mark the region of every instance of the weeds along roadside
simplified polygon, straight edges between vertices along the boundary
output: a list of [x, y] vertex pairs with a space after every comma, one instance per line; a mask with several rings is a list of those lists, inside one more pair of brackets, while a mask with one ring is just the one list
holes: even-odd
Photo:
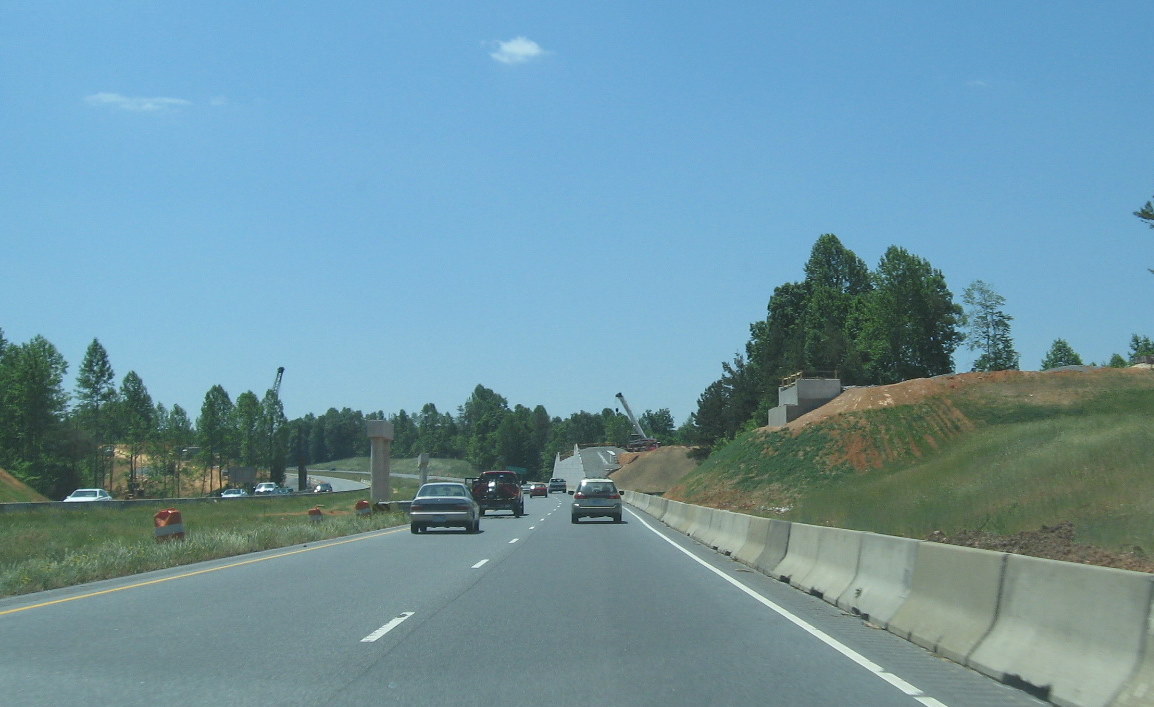
[[[156, 542], [153, 517], [165, 504], [128, 509], [45, 510], [0, 514], [0, 536], [6, 539], [0, 546], [0, 597], [31, 593], [271, 549], [341, 537], [406, 524], [406, 515], [399, 511], [358, 516], [355, 511], [357, 494], [338, 494], [318, 498], [300, 496], [277, 499], [234, 499], [215, 503], [171, 504], [181, 511], [186, 534], [184, 541]], [[323, 520], [317, 523], [309, 518], [308, 510], [318, 505], [322, 508]]]

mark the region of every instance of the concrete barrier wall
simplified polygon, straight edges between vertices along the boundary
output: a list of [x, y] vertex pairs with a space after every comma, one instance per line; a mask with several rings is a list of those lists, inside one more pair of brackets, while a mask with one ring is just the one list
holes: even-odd
[[769, 539], [771, 524], [771, 519], [750, 516], [749, 523], [744, 543], [731, 556], [742, 563], [752, 567], [760, 554], [764, 551]]
[[713, 535], [712, 547], [722, 553], [732, 556], [744, 545], [748, 536], [752, 517], [747, 515], [722, 510], [720, 517], [714, 517], [718, 524], [717, 532]]
[[836, 605], [844, 610], [861, 616], [875, 625], [886, 628], [889, 621], [909, 596], [917, 550], [922, 541], [864, 532], [861, 539], [861, 546], [857, 572], [849, 586], [836, 599]]
[[771, 518], [769, 533], [762, 551], [753, 562], [751, 566], [769, 576], [775, 576], [776, 569], [784, 559], [787, 553], [793, 526], [790, 522]]
[[967, 661], [970, 666], [1000, 681], [1012, 676], [1034, 686], [1049, 690], [1048, 699], [1058, 705], [1108, 705], [1137, 667], [1147, 639], [1147, 622], [1154, 593], [1154, 575], [1008, 554], [1002, 585], [998, 614], [991, 632], [980, 642]]
[[686, 534], [704, 544], [709, 545], [712, 536], [711, 527], [714, 515], [722, 512], [712, 508], [702, 506], [690, 505], [690, 525]]
[[837, 599], [851, 584], [857, 572], [864, 532], [827, 527], [817, 527], [818, 549], [816, 558], [809, 572], [801, 577], [793, 577], [791, 584], [812, 594], [819, 595], [829, 603], [836, 604]]
[[1152, 606], [1151, 618], [1147, 622], [1147, 626], [1144, 651], [1140, 666], [1132, 677], [1128, 681], [1118, 697], [1111, 703], [1111, 707], [1147, 707], [1154, 703], [1154, 606]]
[[667, 512], [665, 518], [663, 519], [666, 524], [680, 532], [688, 534], [688, 530], [690, 526], [690, 511], [691, 507], [687, 504], [681, 502], [670, 500], [668, 504]]
[[967, 657], [991, 628], [997, 613], [999, 592], [1006, 554], [997, 552], [924, 541], [917, 547], [909, 597], [888, 621], [887, 630], [956, 662], [964, 664]]
[[652, 516], [658, 520], [663, 520], [666, 513], [669, 501], [661, 497], [654, 496], [651, 499], [648, 511]]
[[821, 527], [798, 523], [792, 523], [787, 548], [786, 554], [770, 575], [781, 581], [788, 582], [797, 586], [794, 581], [807, 575], [816, 563], [819, 549]]

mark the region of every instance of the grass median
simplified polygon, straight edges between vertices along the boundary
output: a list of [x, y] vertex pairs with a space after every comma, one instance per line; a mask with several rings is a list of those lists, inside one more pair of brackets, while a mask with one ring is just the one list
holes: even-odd
[[[396, 511], [357, 515], [354, 505], [364, 494], [348, 493], [289, 496], [282, 498], [243, 498], [184, 504], [162, 501], [130, 508], [48, 509], [0, 514], [0, 582], [0, 596], [19, 595], [215, 559], [388, 528], [408, 523], [405, 513]], [[156, 542], [153, 516], [169, 506], [181, 510], [185, 540]], [[412, 498], [416, 484], [395, 483], [393, 498]], [[320, 523], [311, 519], [308, 511], [319, 505], [323, 515]]]

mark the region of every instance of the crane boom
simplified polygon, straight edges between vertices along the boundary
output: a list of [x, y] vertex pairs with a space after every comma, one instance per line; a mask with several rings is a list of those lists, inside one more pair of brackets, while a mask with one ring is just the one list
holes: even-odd
[[625, 410], [627, 416], [639, 436], [646, 439], [648, 436], [644, 431], [635, 417], [632, 412], [622, 393], [618, 392], [616, 396], [620, 401]]
[[628, 451], [647, 451], [656, 449], [661, 445], [658, 441], [646, 434], [639, 422], [633, 414], [622, 393], [618, 392], [616, 396], [620, 401], [628, 418], [632, 424], [636, 432], [625, 446]]

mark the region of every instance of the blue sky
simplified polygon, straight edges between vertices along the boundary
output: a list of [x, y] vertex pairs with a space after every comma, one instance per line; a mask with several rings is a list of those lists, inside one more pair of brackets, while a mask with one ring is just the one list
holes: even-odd
[[[1154, 2], [638, 2], [634, 0], [567, 2], [22, 2], [0, 0], [0, 245], [0, 329], [15, 343], [41, 334], [60, 348], [74, 375], [92, 338], [101, 339], [118, 376], [135, 369], [156, 401], [197, 412], [209, 387], [263, 393], [283, 365], [282, 399], [290, 417], [337, 408], [413, 412], [429, 401], [451, 412], [481, 383], [516, 404], [543, 405], [555, 416], [614, 407], [620, 390], [637, 411], [666, 407], [681, 424], [726, 360], [742, 349], [776, 285], [797, 280], [817, 236], [832, 232], [873, 268], [888, 245], [901, 245], [942, 271], [956, 297], [977, 278], [1004, 295], [1023, 369], [1036, 369], [1054, 338], [1065, 338], [1088, 363], [1126, 352], [1131, 333], [1153, 336], [1154, 234], [1131, 214], [1154, 195], [1154, 95], [1150, 90]], [[975, 356], [963, 347], [954, 360], [967, 371]]]

